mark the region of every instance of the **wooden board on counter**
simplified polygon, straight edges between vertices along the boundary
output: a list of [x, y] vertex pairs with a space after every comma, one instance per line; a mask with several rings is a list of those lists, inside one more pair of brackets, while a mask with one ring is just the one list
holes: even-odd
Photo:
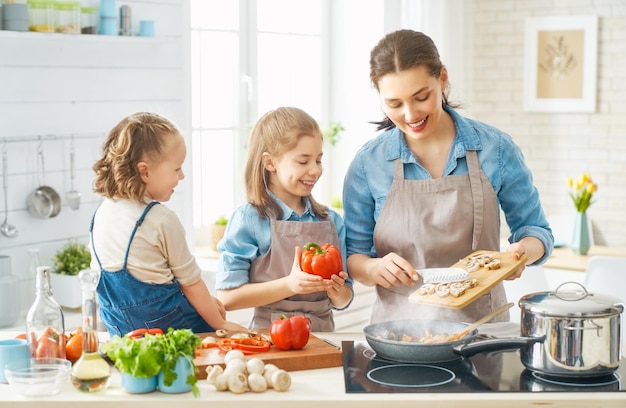
[[471, 303], [490, 290], [513, 273], [518, 267], [527, 261], [527, 256], [523, 255], [519, 260], [515, 258], [514, 254], [509, 252], [498, 252], [481, 250], [471, 254], [451, 266], [466, 269], [464, 259], [473, 256], [485, 254], [489, 254], [495, 259], [499, 259], [501, 263], [500, 268], [491, 270], [482, 267], [475, 271], [470, 273], [470, 279], [477, 279], [477, 286], [467, 289], [465, 293], [457, 297], [450, 295], [442, 297], [435, 293], [423, 295], [417, 290], [409, 296], [410, 303], [423, 303], [442, 307], [459, 309], [464, 307]]
[[[287, 371], [293, 371], [322, 368], [337, 367], [342, 366], [342, 353], [338, 348], [311, 334], [308, 343], [303, 349], [295, 350], [281, 351], [272, 345], [270, 351], [261, 353], [254, 354], [254, 356], [263, 360], [266, 364], [270, 363], [274, 364], [278, 367]], [[200, 372], [195, 375], [200, 379], [205, 379], [207, 375], [205, 370], [208, 365], [220, 365], [224, 367], [224, 354], [220, 352], [217, 348], [210, 348], [200, 350], [200, 355], [193, 360]], [[215, 333], [200, 333], [199, 336], [203, 338], [209, 335], [215, 337]], [[260, 332], [267, 332], [267, 330], [260, 330]]]

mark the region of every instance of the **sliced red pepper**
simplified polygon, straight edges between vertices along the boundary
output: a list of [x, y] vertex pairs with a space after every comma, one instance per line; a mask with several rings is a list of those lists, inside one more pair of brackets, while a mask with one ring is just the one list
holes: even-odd
[[245, 355], [261, 352], [266, 352], [270, 350], [271, 345], [269, 341], [263, 340], [258, 337], [251, 337], [253, 338], [231, 339], [233, 338], [222, 339], [217, 343], [217, 347], [223, 352], [225, 353], [231, 350], [236, 349], [242, 351]]
[[163, 330], [159, 328], [153, 328], [149, 329], [145, 328], [140, 328], [132, 331], [126, 334], [126, 336], [132, 339], [136, 339], [144, 337], [145, 334], [157, 335], [161, 335], [163, 334]]

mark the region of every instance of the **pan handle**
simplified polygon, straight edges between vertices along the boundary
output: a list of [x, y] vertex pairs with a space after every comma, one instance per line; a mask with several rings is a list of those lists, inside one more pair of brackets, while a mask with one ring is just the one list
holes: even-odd
[[454, 353], [467, 357], [470, 357], [481, 352], [498, 351], [511, 349], [515, 349], [532, 346], [535, 343], [545, 341], [545, 336], [536, 336], [534, 337], [523, 337], [501, 338], [497, 338], [477, 341], [465, 344], [458, 345], [453, 348]]

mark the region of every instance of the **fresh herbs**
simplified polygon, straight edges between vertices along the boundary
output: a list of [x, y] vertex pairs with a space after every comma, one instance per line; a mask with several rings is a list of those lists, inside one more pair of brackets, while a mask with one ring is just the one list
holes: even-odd
[[192, 368], [192, 373], [187, 378], [187, 384], [192, 385], [192, 392], [194, 396], [199, 396], [199, 390], [196, 384], [197, 380], [195, 373], [199, 371], [193, 362], [195, 355], [195, 350], [201, 345], [201, 339], [189, 329], [181, 329], [175, 330], [169, 327], [168, 332], [159, 337], [161, 350], [163, 358], [161, 365], [165, 385], [171, 385], [177, 376], [174, 370], [177, 363], [180, 357], [186, 359]]
[[145, 333], [143, 337], [114, 336], [106, 343], [102, 345], [102, 350], [115, 364], [120, 371], [140, 378], [149, 378], [163, 372], [163, 383], [169, 387], [177, 377], [175, 366], [181, 356], [190, 364], [193, 373], [188, 376], [186, 383], [191, 385], [193, 396], [199, 396], [199, 390], [195, 374], [199, 371], [193, 362], [195, 351], [201, 344], [201, 339], [189, 329], [177, 329], [169, 328], [165, 334], [155, 334]]
[[54, 267], [56, 273], [66, 275], [77, 275], [81, 270], [89, 268], [91, 260], [91, 254], [87, 247], [83, 244], [76, 242], [69, 242], [63, 249], [54, 254]]

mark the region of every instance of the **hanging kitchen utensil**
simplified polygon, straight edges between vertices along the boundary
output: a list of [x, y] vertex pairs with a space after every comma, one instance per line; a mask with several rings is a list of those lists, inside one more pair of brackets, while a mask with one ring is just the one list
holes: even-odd
[[[45, 172], [43, 151], [41, 142], [38, 149], [38, 166], [37, 173], [38, 177], [41, 176], [40, 180], [40, 186], [33, 191], [29, 196], [27, 200], [27, 204], [30, 214], [38, 218], [51, 218], [57, 216], [61, 209], [61, 199], [58, 193], [52, 187], [45, 185]], [[39, 168], [41, 166], [41, 173], [40, 175]]]
[[17, 236], [19, 232], [16, 227], [8, 223], [8, 167], [6, 145], [3, 149], [3, 184], [4, 194], [5, 214], [4, 221], [0, 227], [0, 230], [5, 237], [9, 238], [13, 238]]
[[70, 151], [70, 170], [71, 190], [66, 193], [66, 199], [70, 207], [75, 210], [78, 210], [80, 206], [81, 193], [74, 188], [75, 172], [75, 164], [74, 141], [72, 136]]

